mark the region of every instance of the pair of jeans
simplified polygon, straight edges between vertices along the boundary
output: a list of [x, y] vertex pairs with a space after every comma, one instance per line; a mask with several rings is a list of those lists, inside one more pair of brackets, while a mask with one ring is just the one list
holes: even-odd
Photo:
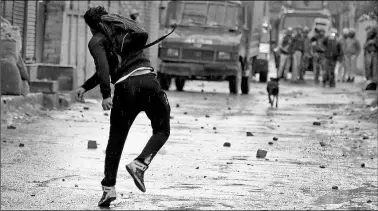
[[345, 64], [344, 79], [353, 79], [355, 76], [355, 72], [357, 68], [356, 69], [357, 56], [355, 55], [345, 55], [344, 60], [345, 58]]
[[153, 133], [147, 144], [139, 156], [135, 159], [149, 165], [156, 154], [166, 142], [170, 134], [170, 114], [171, 110], [166, 93], [162, 89], [155, 75], [153, 74], [146, 74], [144, 75], [132, 76], [115, 85], [113, 104], [110, 117], [110, 131], [108, 143], [106, 150], [104, 178], [101, 183], [104, 186], [115, 186], [117, 174], [122, 152], [129, 130], [138, 114], [144, 111], [151, 122]]
[[326, 85], [327, 82], [329, 82], [329, 85], [332, 87], [336, 86], [335, 85], [335, 69], [337, 61], [335, 60], [329, 59], [325, 59], [325, 69], [323, 77], [323, 85]]
[[285, 54], [281, 53], [280, 55], [279, 70], [278, 68], [277, 78], [281, 78], [282, 77], [286, 79], [287, 78], [287, 74], [289, 71], [291, 63], [291, 55], [287, 54]]
[[315, 83], [317, 83], [319, 82], [319, 78], [320, 74], [324, 71], [324, 61], [325, 63], [324, 55], [318, 53], [314, 56], [313, 63], [314, 79]]
[[298, 77], [302, 78], [301, 76], [302, 74], [300, 73], [301, 69], [302, 61], [302, 52], [300, 51], [295, 51], [293, 55], [293, 62], [292, 81], [294, 81], [298, 80]]

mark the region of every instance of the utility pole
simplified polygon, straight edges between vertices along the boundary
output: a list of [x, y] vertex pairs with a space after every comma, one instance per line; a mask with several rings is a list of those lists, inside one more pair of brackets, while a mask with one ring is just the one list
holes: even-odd
[[349, 18], [349, 23], [350, 27], [355, 28], [356, 16], [355, 18], [356, 14], [356, 1], [349, 1], [349, 16], [348, 14]]

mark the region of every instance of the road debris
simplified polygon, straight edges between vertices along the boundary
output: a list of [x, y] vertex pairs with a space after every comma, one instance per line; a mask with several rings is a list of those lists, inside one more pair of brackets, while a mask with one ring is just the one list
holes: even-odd
[[225, 147], [230, 147], [232, 145], [228, 142], [226, 142], [222, 145]]
[[258, 158], [265, 158], [267, 154], [267, 151], [259, 149], [258, 150], [256, 156]]
[[324, 142], [320, 141], [319, 143], [321, 147], [327, 146], [326, 145]]
[[246, 132], [246, 135], [249, 136], [255, 136], [250, 132]]
[[8, 124], [7, 129], [15, 129], [17, 128], [13, 125], [9, 125]]
[[278, 141], [278, 138], [277, 137], [273, 137], [274, 142], [275, 141]]
[[338, 188], [338, 186], [332, 186], [332, 189], [337, 190]]
[[273, 145], [273, 142], [268, 142], [269, 145]]
[[97, 148], [97, 144], [96, 141], [92, 140], [89, 140], [88, 143], [88, 149], [96, 149]]
[[320, 122], [316, 121], [312, 123], [314, 124], [312, 125], [319, 126], [322, 124]]

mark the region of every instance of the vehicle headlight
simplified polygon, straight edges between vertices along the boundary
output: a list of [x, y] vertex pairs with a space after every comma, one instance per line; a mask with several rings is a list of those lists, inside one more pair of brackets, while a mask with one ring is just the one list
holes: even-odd
[[179, 50], [178, 49], [174, 49], [168, 48], [167, 51], [167, 55], [173, 57], [178, 57], [179, 55]]
[[225, 60], [230, 60], [231, 58], [231, 54], [227, 52], [218, 52], [218, 59]]

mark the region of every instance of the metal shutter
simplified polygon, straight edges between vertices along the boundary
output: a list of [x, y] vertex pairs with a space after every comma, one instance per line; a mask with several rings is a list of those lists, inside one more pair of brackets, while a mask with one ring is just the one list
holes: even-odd
[[27, 8], [26, 27], [26, 38], [24, 42], [25, 46], [25, 56], [26, 60], [35, 60], [35, 56], [36, 38], [36, 17], [37, 1], [27, 1]]

